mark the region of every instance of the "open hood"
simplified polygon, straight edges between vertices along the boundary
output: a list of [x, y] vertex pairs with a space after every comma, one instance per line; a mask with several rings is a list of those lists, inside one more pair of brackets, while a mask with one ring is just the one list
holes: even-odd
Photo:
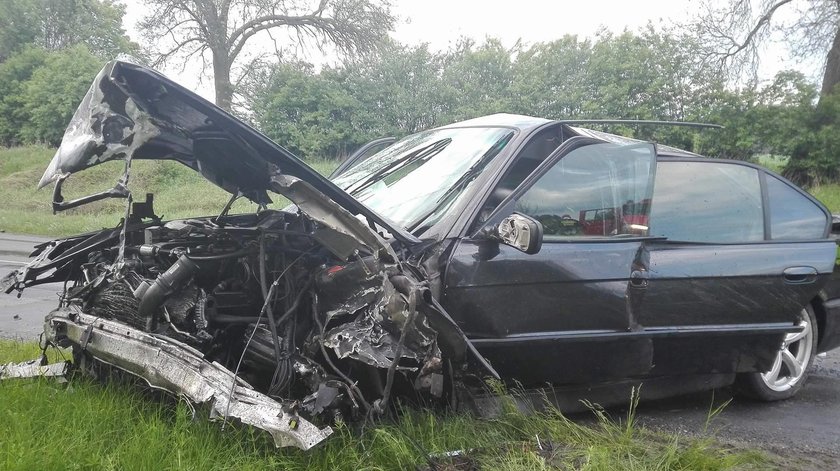
[[123, 159], [164, 159], [175, 160], [199, 172], [216, 185], [233, 194], [240, 194], [259, 204], [269, 204], [268, 190], [272, 188], [272, 179], [281, 175], [300, 179], [352, 214], [365, 217], [369, 224], [375, 223], [403, 242], [417, 242], [416, 238], [378, 215], [301, 161], [290, 152], [232, 115], [151, 69], [127, 62], [111, 61], [97, 76], [69, 124], [59, 148], [40, 181], [39, 188], [61, 180], [70, 174], [110, 160]]

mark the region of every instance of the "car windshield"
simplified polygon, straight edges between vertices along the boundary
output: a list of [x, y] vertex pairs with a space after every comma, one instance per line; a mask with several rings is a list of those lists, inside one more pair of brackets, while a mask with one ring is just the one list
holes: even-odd
[[425, 221], [427, 225], [438, 219], [459, 198], [493, 158], [501, 152], [514, 135], [514, 131], [508, 128], [457, 128], [433, 130], [411, 135], [370, 157], [336, 178], [334, 182], [367, 206], [405, 228], [413, 230]]

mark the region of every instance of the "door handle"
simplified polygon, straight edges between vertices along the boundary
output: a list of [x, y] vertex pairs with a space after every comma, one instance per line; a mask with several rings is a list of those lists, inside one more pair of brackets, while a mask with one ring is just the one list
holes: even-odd
[[639, 270], [633, 270], [630, 275], [630, 279], [629, 280], [631, 287], [636, 288], [642, 289], [647, 288], [648, 284], [649, 277], [649, 273], [647, 271]]
[[786, 268], [783, 272], [783, 277], [786, 283], [791, 284], [806, 284], [815, 282], [818, 274], [817, 270], [813, 267], [803, 266], [793, 267]]

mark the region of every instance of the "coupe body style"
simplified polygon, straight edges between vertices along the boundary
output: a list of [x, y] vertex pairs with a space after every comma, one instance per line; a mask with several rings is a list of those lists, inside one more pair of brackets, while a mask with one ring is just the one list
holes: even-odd
[[[385, 413], [396, 396], [468, 405], [488, 376], [528, 387], [601, 387], [645, 383], [645, 392], [666, 394], [733, 384], [755, 397], [770, 400], [790, 397], [801, 387], [814, 354], [840, 345], [839, 290], [823, 289], [833, 273], [837, 245], [830, 237], [830, 215], [820, 203], [774, 173], [747, 163], [704, 158], [681, 150], [576, 127], [569, 122], [500, 114], [457, 123], [402, 138], [378, 140], [351, 157], [328, 180], [246, 124], [148, 68], [114, 61], [102, 70], [76, 113], [39, 186], [54, 185], [53, 207], [57, 212], [103, 198], [125, 198], [127, 216], [113, 228], [36, 246], [32, 263], [3, 277], [0, 287], [9, 294], [45, 282], [64, 282], [60, 306], [45, 317], [45, 341], [74, 350], [74, 367], [96, 373], [116, 368], [139, 376], [149, 384], [210, 406], [212, 414], [267, 429], [279, 444], [310, 448], [330, 435], [330, 422]], [[171, 159], [190, 167], [232, 195], [216, 216], [163, 222], [155, 213], [151, 194], [143, 202], [132, 199], [130, 171], [134, 159]], [[62, 197], [62, 186], [73, 173], [115, 158], [125, 162], [125, 173], [112, 189], [69, 202]], [[228, 214], [237, 197], [256, 203], [253, 214]], [[46, 370], [31, 364], [5, 366], [7, 377]], [[283, 210], [269, 209], [274, 194], [293, 202]]]

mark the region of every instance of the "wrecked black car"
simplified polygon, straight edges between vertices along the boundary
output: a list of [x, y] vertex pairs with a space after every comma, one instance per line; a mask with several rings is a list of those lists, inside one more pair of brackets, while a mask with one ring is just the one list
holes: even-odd
[[[790, 397], [801, 387], [814, 354], [840, 345], [839, 303], [821, 290], [832, 274], [837, 246], [829, 236], [830, 216], [821, 204], [774, 173], [748, 163], [708, 159], [684, 151], [576, 127], [575, 123], [512, 115], [493, 115], [423, 132], [398, 140], [379, 140], [326, 179], [254, 129], [150, 69], [117, 60], [104, 67], [81, 104], [39, 186], [54, 185], [53, 209], [60, 211], [105, 198], [125, 198], [126, 216], [114, 228], [36, 246], [33, 262], [1, 279], [0, 288], [9, 294], [45, 282], [64, 282], [60, 306], [45, 318], [45, 342], [74, 349], [74, 368], [94, 371], [104, 365], [126, 371], [159, 388], [209, 406], [213, 416], [235, 419], [271, 432], [278, 446], [312, 447], [331, 434], [330, 423], [382, 415], [398, 397], [452, 405], [478, 396], [485, 377], [529, 388], [644, 384], [649, 397], [736, 384], [754, 396], [769, 400]], [[155, 214], [152, 194], [136, 199], [129, 188], [133, 159], [170, 159], [190, 167], [232, 195], [216, 216], [165, 222]], [[70, 201], [63, 199], [62, 186], [73, 173], [117, 158], [125, 163], [124, 174], [111, 190]], [[256, 203], [252, 214], [229, 214], [239, 197]], [[267, 206], [280, 196], [293, 203], [280, 211]]]

